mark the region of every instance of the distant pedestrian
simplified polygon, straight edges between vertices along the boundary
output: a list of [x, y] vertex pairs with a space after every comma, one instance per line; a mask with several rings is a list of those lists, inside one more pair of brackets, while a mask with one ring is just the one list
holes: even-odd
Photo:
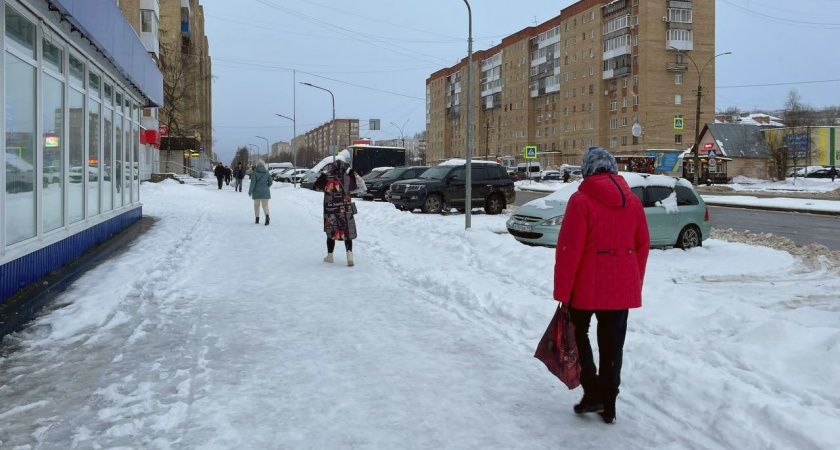
[[235, 181], [234, 187], [237, 192], [242, 192], [242, 186], [243, 180], [245, 176], [245, 170], [241, 162], [238, 162], [235, 169], [234, 168], [233, 174]]
[[832, 165], [830, 171], [829, 171], [832, 183], [833, 182], [834, 182], [836, 177], [838, 173], [836, 166]]
[[259, 224], [260, 220], [260, 205], [265, 216], [265, 226], [270, 224], [269, 199], [271, 198], [270, 187], [274, 182], [268, 171], [263, 160], [259, 160], [254, 171], [251, 175], [251, 180], [249, 188], [249, 195], [254, 201], [255, 224]]
[[225, 170], [221, 162], [220, 161], [214, 169], [214, 174], [217, 179], [218, 185], [218, 189], [221, 190], [222, 188], [223, 181], [225, 174]]
[[563, 181], [564, 183], [568, 183], [570, 180], [570, 173], [569, 169], [565, 168], [563, 172]]
[[231, 179], [232, 175], [232, 171], [230, 167], [226, 166], [224, 167], [225, 173], [225, 182], [229, 187]]
[[[632, 193], [625, 179], [617, 174], [617, 164], [612, 154], [600, 147], [591, 147], [584, 153], [581, 169], [583, 180], [578, 189], [569, 199], [557, 241], [554, 274], [554, 299], [566, 304], [570, 309], [581, 368], [580, 380], [584, 391], [582, 400], [572, 408], [576, 414], [599, 412], [605, 423], [614, 423], [616, 415], [615, 406], [620, 384], [623, 353], [629, 309], [641, 307], [641, 295], [650, 241], [644, 210], [638, 197]], [[596, 369], [589, 337], [589, 328], [593, 313], [597, 319], [597, 338], [600, 360]]]
[[327, 236], [327, 255], [323, 260], [328, 263], [334, 263], [333, 253], [337, 241], [344, 241], [347, 257], [347, 266], [354, 266], [352, 241], [357, 237], [357, 231], [354, 216], [356, 209], [349, 192], [357, 190], [356, 178], [348, 170], [348, 166], [343, 160], [337, 160], [327, 166], [313, 185], [313, 190], [324, 192], [323, 208], [324, 230]]

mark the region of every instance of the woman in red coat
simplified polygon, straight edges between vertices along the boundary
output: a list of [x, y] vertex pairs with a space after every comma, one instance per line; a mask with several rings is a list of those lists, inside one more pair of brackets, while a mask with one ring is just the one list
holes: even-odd
[[[554, 299], [569, 306], [581, 365], [581, 384], [584, 390], [583, 400], [574, 407], [575, 413], [599, 412], [606, 423], [615, 423], [615, 403], [618, 392], [629, 309], [641, 307], [641, 294], [650, 241], [644, 210], [638, 197], [632, 193], [624, 178], [618, 175], [616, 162], [612, 154], [600, 147], [590, 147], [583, 156], [581, 171], [584, 179], [578, 190], [569, 200], [558, 237], [555, 266]], [[588, 333], [592, 314], [597, 318], [597, 336], [600, 360], [597, 374]]]

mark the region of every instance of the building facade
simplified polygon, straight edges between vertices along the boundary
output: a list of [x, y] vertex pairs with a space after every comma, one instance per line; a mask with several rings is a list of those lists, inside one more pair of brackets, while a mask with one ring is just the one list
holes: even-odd
[[295, 138], [292, 143], [296, 148], [303, 147], [307, 147], [314, 148], [318, 155], [329, 156], [333, 137], [333, 122], [335, 125], [335, 137], [337, 145], [337, 149], [343, 149], [352, 144], [354, 140], [359, 139], [359, 119], [335, 119], [335, 121], [326, 123], [314, 129], [307, 132], [303, 135]]
[[270, 150], [271, 148], [270, 157], [275, 158], [279, 157], [281, 153], [289, 154], [291, 151], [291, 143], [282, 141], [271, 144]]
[[[579, 163], [583, 151], [591, 145], [601, 145], [616, 154], [643, 155], [647, 151], [690, 147], [694, 142], [695, 126], [714, 120], [714, 64], [705, 65], [714, 57], [714, 2], [615, 0], [582, 0], [562, 10], [560, 15], [534, 27], [529, 27], [504, 38], [498, 46], [473, 53], [473, 92], [472, 155], [478, 159], [512, 156], [523, 162], [523, 147], [536, 145], [543, 167]], [[466, 58], [458, 64], [434, 73], [426, 81], [427, 160], [432, 164], [451, 158], [464, 157], [466, 152]], [[695, 121], [696, 89], [702, 79], [701, 121]], [[638, 124], [639, 136], [633, 136], [634, 124]]]
[[4, 90], [1, 95], [5, 106], [0, 126], [5, 137], [0, 158], [6, 167], [0, 174], [0, 282], [0, 305], [18, 290], [70, 261], [141, 217], [139, 164], [140, 160], [141, 109], [163, 105], [163, 76], [115, 2], [75, 2], [71, 0], [4, 0], [5, 13], [0, 22], [0, 35], [3, 41], [2, 61]]

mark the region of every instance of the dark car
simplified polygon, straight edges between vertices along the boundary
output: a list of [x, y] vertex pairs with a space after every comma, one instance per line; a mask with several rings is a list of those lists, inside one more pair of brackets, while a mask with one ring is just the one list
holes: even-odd
[[[466, 199], [466, 168], [464, 162], [451, 162], [432, 167], [420, 175], [417, 179], [398, 181], [391, 185], [389, 201], [401, 210], [410, 211], [419, 208], [425, 213], [441, 213], [446, 205], [464, 212]], [[516, 199], [514, 185], [503, 166], [494, 162], [472, 162], [472, 207], [483, 207], [487, 214], [498, 214]]]
[[831, 169], [819, 169], [814, 171], [808, 172], [805, 176], [805, 178], [831, 178]]
[[366, 182], [367, 188], [367, 192], [362, 198], [369, 200], [379, 199], [387, 202], [392, 184], [398, 181], [418, 178], [423, 173], [430, 168], [427, 166], [413, 166], [411, 167], [400, 167], [389, 170], [381, 175]]

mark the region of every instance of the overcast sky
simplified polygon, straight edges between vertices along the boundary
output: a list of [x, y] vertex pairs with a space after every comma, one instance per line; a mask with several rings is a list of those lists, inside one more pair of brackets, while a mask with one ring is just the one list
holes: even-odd
[[[296, 91], [296, 114], [298, 135], [332, 119], [330, 93], [292, 82], [294, 68], [297, 82], [308, 82], [330, 90], [335, 96], [336, 118], [359, 118], [363, 135], [376, 139], [400, 138], [400, 126], [407, 137], [425, 129], [425, 80], [435, 71], [455, 64], [467, 54], [467, 8], [461, 0], [356, 0], [348, 3], [329, 0], [202, 0], [213, 66], [213, 109], [214, 149], [227, 164], [237, 147], [252, 143], [264, 151], [265, 141], [254, 136], [263, 136], [273, 142], [293, 137], [291, 122], [273, 114], [294, 115], [293, 100]], [[840, 0], [718, 0], [717, 5], [716, 51], [734, 53], [717, 59], [717, 108], [722, 110], [734, 105], [743, 110], [781, 108], [790, 89], [796, 88], [806, 102], [816, 107], [840, 104], [840, 61], [837, 44], [840, 27]], [[533, 0], [472, 0], [474, 52], [498, 44], [503, 37], [554, 17], [575, 1], [550, 2]], [[368, 131], [367, 123], [369, 118], [381, 119], [382, 131]]]

